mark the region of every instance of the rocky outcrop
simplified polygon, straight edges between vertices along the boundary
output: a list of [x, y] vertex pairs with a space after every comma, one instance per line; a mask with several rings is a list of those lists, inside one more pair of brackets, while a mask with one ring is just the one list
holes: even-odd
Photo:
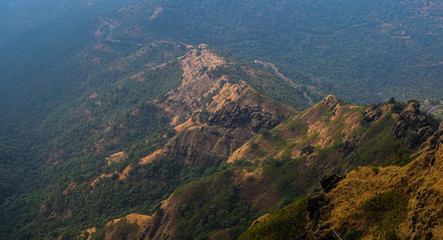
[[269, 99], [256, 92], [245, 83], [241, 82], [243, 86], [241, 95], [236, 99], [225, 104], [209, 118], [207, 125], [192, 127], [184, 131], [169, 141], [165, 147], [167, 156], [174, 159], [190, 164], [196, 164], [201, 160], [205, 158], [227, 158], [236, 150], [245, 143], [261, 129], [271, 129], [293, 114], [292, 110]]
[[396, 123], [393, 128], [393, 135], [398, 138], [405, 139], [409, 142], [409, 147], [416, 149], [431, 136], [432, 136], [434, 132], [426, 116], [422, 114], [419, 109], [420, 105], [418, 101], [414, 100], [409, 100], [405, 109], [400, 115]]
[[[290, 123], [286, 122], [278, 126], [273, 130], [279, 136], [283, 137], [287, 142], [298, 143], [305, 142], [302, 144], [296, 144], [291, 150], [290, 154], [293, 159], [302, 155], [303, 148], [309, 145], [324, 148], [333, 146], [339, 135], [343, 141], [347, 141], [350, 149], [354, 148], [356, 139], [351, 135], [359, 128], [358, 121], [361, 117], [362, 113], [357, 110], [358, 106], [348, 104], [344, 104], [342, 100], [330, 95], [319, 103], [307, 110], [292, 118]], [[265, 157], [255, 155], [253, 151], [250, 151], [251, 141], [238, 149], [229, 159], [229, 163], [238, 160], [254, 161], [257, 159], [262, 159]], [[266, 152], [265, 156], [273, 156], [274, 159], [280, 159], [284, 154], [288, 155], [288, 152], [284, 153], [284, 149], [273, 148], [266, 137], [259, 137], [254, 141], [261, 149]], [[311, 161], [313, 158], [309, 157], [309, 167], [318, 163]], [[267, 125], [272, 126], [273, 122], [268, 121]]]
[[182, 57], [178, 59], [183, 72], [181, 81], [181, 85], [177, 88], [169, 92], [163, 97], [160, 99], [153, 101], [153, 104], [162, 109], [169, 118], [172, 119], [171, 125], [174, 126], [180, 125], [190, 118], [193, 113], [203, 107], [205, 101], [218, 92], [223, 86], [226, 81], [224, 77], [213, 78], [207, 73], [222, 65], [226, 64], [225, 60], [209, 50], [207, 50], [205, 45], [200, 45], [198, 49], [194, 49]]
[[387, 103], [385, 102], [381, 102], [383, 103], [380, 103], [370, 107], [365, 111], [364, 116], [365, 116], [367, 121], [370, 122], [376, 121], [386, 114], [387, 112], [391, 110], [391, 106]]
[[[417, 152], [415, 160], [403, 167], [396, 166], [378, 167], [376, 174], [373, 167], [364, 167], [348, 173], [346, 178], [339, 182], [336, 187], [327, 193], [312, 195], [308, 198], [308, 211], [310, 218], [306, 239], [338, 239], [337, 235], [343, 237], [353, 232], [359, 232], [361, 239], [370, 239], [375, 235], [385, 237], [388, 232], [397, 239], [443, 239], [443, 225], [441, 221], [443, 217], [443, 211], [441, 207], [443, 203], [443, 150], [443, 124], [441, 124], [438, 131], [425, 142], [429, 143], [432, 138], [436, 145], [424, 144]], [[411, 102], [403, 116], [409, 116], [416, 120], [422, 120], [417, 111], [418, 106], [415, 101]], [[379, 201], [368, 210], [368, 201], [373, 201], [375, 196], [384, 196], [389, 200]], [[393, 210], [370, 212], [374, 209], [382, 209], [387, 206], [391, 206], [393, 201], [395, 208], [402, 209], [397, 212]], [[414, 123], [419, 126], [424, 127], [419, 121], [412, 121], [408, 123]], [[400, 220], [396, 220], [390, 216], [400, 216]]]
[[[182, 82], [181, 86], [166, 94], [163, 98], [152, 102], [158, 107], [163, 110], [164, 114], [172, 119], [171, 124], [179, 133], [167, 143], [161, 151], [157, 151], [155, 155], [145, 157], [140, 162], [141, 164], [148, 163], [159, 156], [163, 156], [190, 164], [197, 164], [203, 160], [211, 159], [217, 161], [222, 158], [227, 158], [261, 129], [271, 129], [287, 118], [295, 114], [294, 110], [265, 97], [241, 80], [236, 83], [230, 83], [228, 77], [224, 75], [215, 77], [207, 73], [218, 67], [229, 63], [209, 50], [203, 44], [186, 55], [179, 59], [183, 71]], [[208, 117], [206, 123], [199, 118], [203, 111]]]
[[327, 106], [330, 110], [334, 112], [338, 110], [341, 104], [340, 103], [339, 99], [332, 95], [328, 95], [326, 98], [321, 101], [321, 103]]
[[[409, 204], [409, 209], [407, 221], [407, 234], [413, 239], [441, 239], [443, 236], [443, 225], [440, 220], [443, 218], [443, 210], [441, 207], [443, 203], [443, 123], [441, 123], [438, 130], [428, 141], [432, 144], [426, 145], [418, 157], [418, 160], [414, 162], [409, 166], [407, 179], [408, 183], [408, 192], [411, 197]], [[433, 144], [430, 142], [436, 142]]]
[[288, 114], [282, 114], [285, 112], [283, 108], [275, 103], [261, 97], [256, 92], [249, 88], [246, 93], [238, 99], [238, 101], [225, 105], [222, 109], [218, 111], [209, 119], [208, 124], [210, 126], [217, 126], [229, 129], [241, 128], [256, 133], [261, 129], [270, 129], [276, 126], [289, 116]]

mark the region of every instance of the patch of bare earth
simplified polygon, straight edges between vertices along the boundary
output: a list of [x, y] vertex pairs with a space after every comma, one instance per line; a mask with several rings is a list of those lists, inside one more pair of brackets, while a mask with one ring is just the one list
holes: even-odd
[[118, 170], [116, 170], [112, 173], [107, 174], [103, 174], [98, 177], [92, 181], [90, 185], [93, 187], [102, 179], [106, 178], [110, 178], [111, 177], [115, 174], [119, 175], [118, 176], [118, 180], [125, 180], [129, 174], [129, 171], [132, 169], [130, 165], [129, 165], [120, 173], [116, 171]]
[[138, 163], [141, 165], [148, 164], [150, 163], [159, 157], [164, 155], [165, 151], [164, 149], [160, 149], [158, 150], [157, 150], [153, 153], [147, 156], [140, 159]]
[[157, 7], [154, 11], [154, 12], [149, 18], [151, 21], [157, 17], [163, 10], [163, 8], [161, 7]]
[[224, 79], [212, 79], [207, 73], [211, 70], [226, 63], [224, 59], [207, 50], [205, 45], [200, 45], [198, 49], [194, 49], [184, 56], [179, 59], [180, 64], [183, 71], [181, 86], [165, 95], [165, 100], [153, 103], [164, 110], [173, 120], [171, 123], [172, 126], [177, 126], [188, 120], [193, 112], [197, 111], [202, 107], [201, 100], [221, 88], [221, 81]]
[[110, 156], [105, 158], [106, 161], [107, 159], [107, 163], [109, 167], [112, 163], [117, 163], [121, 161], [126, 158], [127, 158], [128, 154], [125, 152], [120, 152], [116, 153]]
[[[134, 223], [138, 225], [140, 229], [139, 231], [141, 231], [146, 228], [146, 226], [150, 223], [151, 219], [151, 217], [146, 215], [138, 214], [133, 213], [121, 218], [115, 219], [108, 222], [105, 226], [106, 227], [111, 227], [116, 224], [121, 220], [125, 220], [129, 223]], [[83, 236], [87, 235], [89, 237], [86, 239], [90, 240], [92, 236], [92, 234], [96, 232], [97, 231], [96, 227], [93, 227], [82, 231], [81, 235]], [[105, 239], [113, 239], [115, 238], [111, 238], [112, 233], [108, 232], [105, 237]]]

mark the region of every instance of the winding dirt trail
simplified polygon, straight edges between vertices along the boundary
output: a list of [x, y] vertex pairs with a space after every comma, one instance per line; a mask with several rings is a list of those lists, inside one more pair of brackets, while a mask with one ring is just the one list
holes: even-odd
[[116, 25], [114, 25], [114, 24], [110, 22], [105, 20], [103, 16], [100, 16], [99, 19], [101, 23], [107, 26], [108, 26], [109, 30], [109, 32], [106, 38], [107, 41], [116, 42], [118, 42], [118, 40], [112, 40], [112, 36], [113, 32], [116, 27]]
[[[255, 60], [254, 62], [262, 65], [265, 67], [271, 67], [275, 74], [279, 76], [282, 79], [286, 81], [293, 87], [300, 90], [300, 85], [299, 85], [295, 83], [280, 72], [279, 71], [279, 70], [273, 63], [260, 61], [261, 60]], [[313, 102], [311, 98], [303, 91], [302, 91], [304, 97], [310, 105], [313, 105]]]

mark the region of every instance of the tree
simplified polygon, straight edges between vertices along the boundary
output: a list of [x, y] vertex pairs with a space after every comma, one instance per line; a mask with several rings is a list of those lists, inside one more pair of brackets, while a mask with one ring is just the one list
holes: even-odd
[[307, 154], [305, 155], [307, 156], [313, 153], [314, 151], [314, 147], [310, 145], [309, 145], [305, 147], [304, 147], [301, 152], [301, 155]]

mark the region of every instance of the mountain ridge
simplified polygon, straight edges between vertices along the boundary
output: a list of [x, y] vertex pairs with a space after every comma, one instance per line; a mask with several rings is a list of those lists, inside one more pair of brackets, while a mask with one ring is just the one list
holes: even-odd
[[[305, 209], [306, 215], [311, 211], [319, 212], [314, 215], [310, 215], [307, 227], [302, 231], [306, 238], [323, 239], [333, 236], [332, 228], [341, 236], [346, 235], [347, 231], [359, 231], [368, 236], [383, 236], [395, 228], [395, 235], [402, 238], [407, 234], [419, 236], [429, 235], [430, 228], [422, 226], [420, 230], [412, 230], [404, 224], [395, 225], [387, 230], [377, 226], [372, 218], [365, 215], [366, 223], [360, 222], [362, 204], [371, 200], [375, 192], [383, 188], [385, 192], [389, 192], [393, 185], [395, 190], [404, 189], [404, 184], [411, 182], [410, 189], [415, 192], [420, 181], [411, 180], [406, 181], [401, 177], [392, 177], [399, 175], [411, 176], [415, 179], [420, 179], [423, 175], [436, 180], [441, 173], [438, 169], [441, 154], [440, 143], [442, 124], [438, 131], [421, 143], [418, 152], [410, 159], [410, 163], [397, 163], [401, 166], [385, 166], [361, 167], [369, 163], [343, 171], [346, 175], [344, 180], [337, 179], [335, 184], [325, 192], [312, 195], [308, 199], [308, 204], [321, 196], [323, 202], [313, 210]], [[238, 203], [244, 204], [249, 202], [259, 209], [269, 209], [279, 202], [278, 197], [282, 200], [273, 175], [269, 175], [269, 171], [266, 162], [258, 165], [244, 165], [250, 167], [236, 167], [225, 170], [179, 188], [166, 200], [155, 207], [150, 217], [144, 217], [146, 220], [139, 224], [140, 228], [136, 231], [142, 239], [174, 239], [193, 235], [186, 235], [183, 231], [184, 218], [190, 220], [185, 214], [189, 211], [196, 213], [195, 202], [199, 202], [205, 206], [220, 198], [218, 194], [223, 194], [225, 187], [221, 183], [237, 187]], [[391, 103], [381, 103], [365, 109], [354, 122], [360, 124], [359, 119], [369, 118], [375, 128], [387, 115], [395, 105]], [[334, 109], [341, 108], [337, 98], [329, 96], [319, 103]], [[441, 196], [441, 189], [440, 194], [434, 193], [422, 201], [434, 201], [421, 206], [426, 206], [438, 208], [438, 196]], [[104, 236], [110, 236], [118, 230], [115, 224], [109, 223], [106, 228], [97, 230]], [[211, 238], [219, 235], [227, 239], [231, 236], [228, 230], [219, 229], [204, 236]], [[402, 114], [419, 111], [415, 100], [409, 102]], [[251, 226], [250, 230], [258, 227], [274, 218], [272, 214], [267, 217], [263, 217]], [[316, 175], [314, 182], [321, 179], [321, 186], [330, 171], [325, 174]], [[423, 117], [421, 121], [415, 122], [415, 126], [430, 125]], [[391, 129], [387, 131], [394, 136], [395, 122], [390, 122]], [[277, 163], [275, 169], [285, 165], [284, 161], [273, 160]], [[407, 210], [409, 219], [417, 219], [411, 210]], [[352, 214], [333, 213], [335, 211], [351, 211], [356, 211]], [[434, 187], [424, 190], [427, 191], [438, 186], [439, 182], [430, 180]], [[434, 169], [432, 175], [423, 170], [430, 167]], [[439, 236], [437, 227], [430, 236]], [[398, 113], [396, 123], [401, 123], [404, 119], [400, 118]], [[340, 114], [332, 114], [328, 117], [339, 118]], [[205, 194], [209, 195], [214, 200], [205, 200]], [[305, 172], [298, 167], [296, 175]], [[412, 222], [417, 220], [407, 220], [410, 227]], [[363, 143], [354, 143], [356, 148]], [[332, 213], [328, 211], [319, 209], [332, 209]], [[432, 217], [434, 223], [439, 217]], [[390, 161], [388, 156], [381, 159]], [[373, 183], [368, 187], [364, 188], [369, 182]], [[419, 216], [429, 216], [424, 212]], [[278, 126], [283, 126], [288, 123], [284, 122]], [[215, 209], [215, 214], [222, 214]], [[324, 149], [328, 149], [328, 145], [324, 145]], [[324, 121], [320, 115], [319, 121]], [[136, 221], [127, 219], [130, 223]], [[318, 166], [318, 162], [311, 165]], [[411, 124], [410, 129], [415, 129]], [[356, 191], [360, 194], [351, 193]], [[396, 164], [392, 162], [388, 165]]]

